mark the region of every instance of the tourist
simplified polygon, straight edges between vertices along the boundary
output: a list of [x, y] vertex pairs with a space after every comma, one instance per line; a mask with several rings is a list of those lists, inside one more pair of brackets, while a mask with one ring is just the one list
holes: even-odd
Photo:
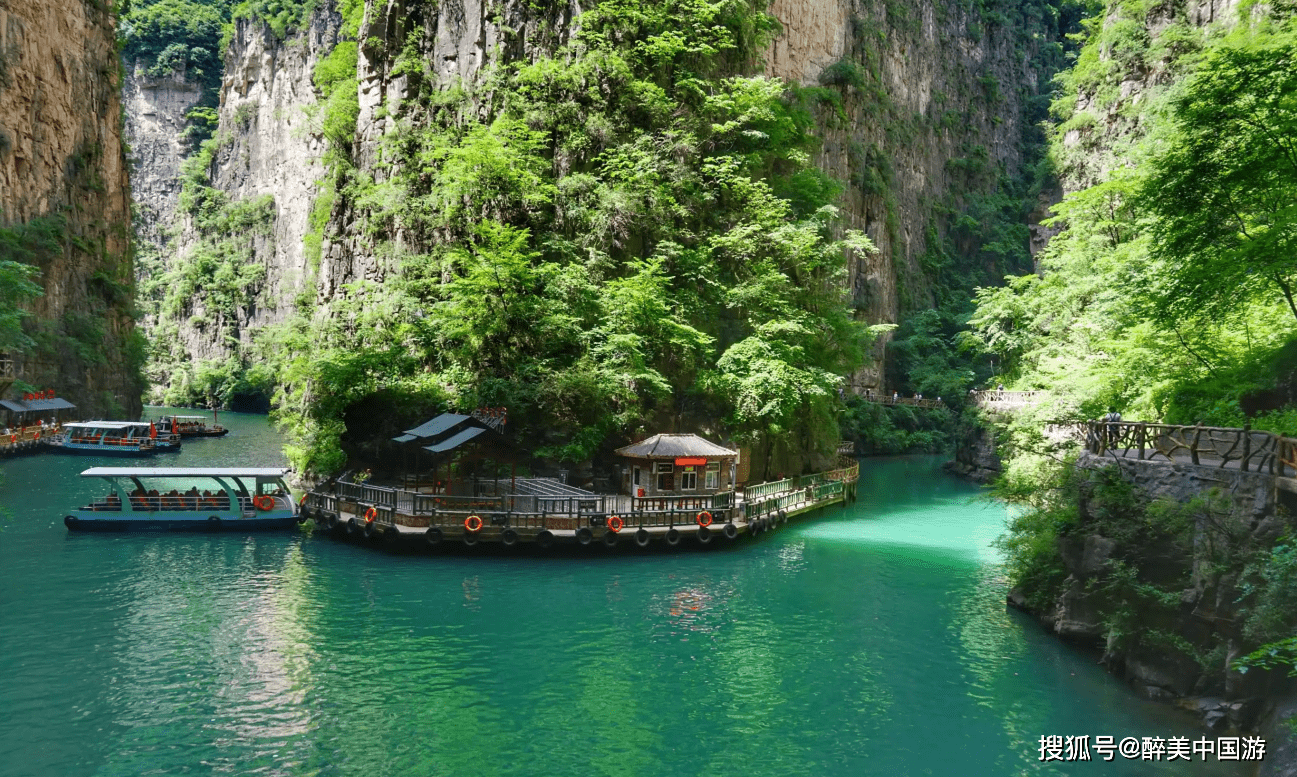
[[1122, 420], [1122, 416], [1114, 407], [1110, 406], [1109, 411], [1105, 416], [1103, 420], [1107, 423], [1107, 443], [1110, 448], [1117, 440], [1119, 435], [1119, 424]]
[[372, 471], [369, 467], [354, 476], [354, 481], [358, 484], [362, 484], [368, 481], [372, 476]]

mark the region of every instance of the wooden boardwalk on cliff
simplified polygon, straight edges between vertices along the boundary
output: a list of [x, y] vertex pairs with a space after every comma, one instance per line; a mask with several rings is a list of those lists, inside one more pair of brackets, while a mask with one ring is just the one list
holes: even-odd
[[672, 548], [686, 539], [697, 545], [719, 544], [776, 529], [794, 517], [830, 506], [854, 500], [860, 464], [854, 462], [838, 469], [709, 495], [657, 497], [583, 493], [554, 494], [528, 493], [470, 496], [445, 495], [386, 486], [338, 482], [330, 490], [315, 489], [302, 496], [302, 511], [320, 527], [338, 536], [379, 539], [391, 544], [438, 546], [448, 541], [461, 544], [532, 545], [541, 547], [633, 544], [641, 548], [659, 542]]
[[1241, 428], [1194, 426], [1132, 422], [1085, 421], [1055, 425], [1071, 428], [1076, 440], [1092, 455], [1118, 460], [1168, 465], [1188, 465], [1271, 476], [1276, 489], [1297, 493], [1297, 439], [1271, 432]]

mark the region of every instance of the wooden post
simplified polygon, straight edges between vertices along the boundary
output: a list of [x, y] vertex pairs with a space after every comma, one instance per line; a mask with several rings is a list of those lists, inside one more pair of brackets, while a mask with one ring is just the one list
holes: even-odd
[[1249, 464], [1248, 460], [1250, 456], [1250, 423], [1246, 423], [1243, 429], [1243, 443], [1242, 458], [1240, 468], [1242, 472], [1247, 472]]
[[1141, 423], [1137, 428], [1137, 436], [1136, 434], [1139, 450], [1138, 459], [1142, 461], [1145, 457], [1146, 427]]
[[1201, 424], [1195, 425], [1195, 433], [1190, 448], [1191, 456], [1191, 460], [1194, 465], [1200, 464], [1199, 457], [1198, 447], [1201, 431]]

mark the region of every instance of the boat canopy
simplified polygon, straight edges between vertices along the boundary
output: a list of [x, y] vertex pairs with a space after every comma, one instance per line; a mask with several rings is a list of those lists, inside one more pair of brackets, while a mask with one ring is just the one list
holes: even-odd
[[206, 420], [208, 416], [200, 416], [177, 415], [173, 416], [165, 416], [168, 417], [173, 418], [181, 420]]
[[150, 422], [136, 421], [93, 421], [91, 422], [76, 422], [63, 424], [63, 428], [89, 428], [112, 429], [123, 429], [133, 427], [142, 427], [146, 428], [150, 426]]
[[85, 477], [284, 477], [290, 470], [286, 468], [154, 468], [96, 467], [85, 470], [80, 474]]

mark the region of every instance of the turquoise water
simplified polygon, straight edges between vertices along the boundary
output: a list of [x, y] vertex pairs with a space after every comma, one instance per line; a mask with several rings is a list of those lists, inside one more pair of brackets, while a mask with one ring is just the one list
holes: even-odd
[[[941, 473], [933, 457], [863, 461], [860, 501], [729, 551], [554, 558], [392, 555], [306, 533], [172, 536], [68, 534], [62, 513], [97, 490], [75, 474], [98, 460], [43, 456], [5, 461], [0, 503], [7, 511], [0, 543], [0, 775], [29, 777], [93, 775], [847, 775], [1242, 774], [1210, 764], [1041, 764], [1037, 743], [1042, 734], [1191, 737], [1204, 733], [1176, 711], [1141, 700], [1095, 665], [1003, 606], [1004, 582], [989, 543], [1002, 530], [1003, 508], [975, 499], [976, 489]], [[222, 414], [229, 438], [187, 442], [181, 454], [156, 459], [157, 464], [271, 466], [283, 463], [265, 417]]]

